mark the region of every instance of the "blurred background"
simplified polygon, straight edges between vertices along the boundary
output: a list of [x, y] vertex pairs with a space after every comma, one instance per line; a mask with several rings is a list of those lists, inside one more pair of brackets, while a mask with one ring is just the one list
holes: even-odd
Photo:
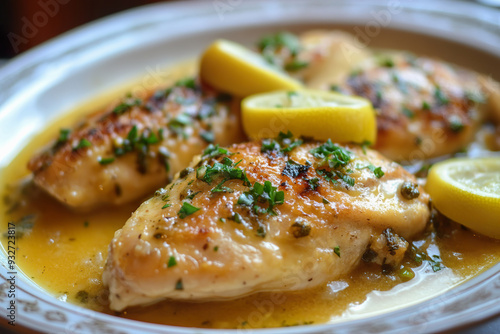
[[114, 13], [138, 6], [163, 1], [160, 0], [39, 0], [0, 0], [0, 59], [8, 59], [41, 43], [60, 34], [83, 24]]
[[[83, 24], [114, 13], [135, 7], [162, 1], [169, 2], [164, 0], [0, 0], [0, 61], [11, 58], [51, 38]], [[459, 1], [474, 1], [495, 7], [500, 7], [500, 0], [455, 0]], [[214, 2], [216, 0], [206, 0]]]

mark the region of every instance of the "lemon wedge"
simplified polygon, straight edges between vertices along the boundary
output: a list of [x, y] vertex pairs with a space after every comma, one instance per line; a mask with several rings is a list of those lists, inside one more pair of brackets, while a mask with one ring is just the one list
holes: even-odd
[[436, 208], [446, 216], [459, 223], [482, 234], [495, 238], [500, 239], [500, 158], [454, 158], [435, 164], [430, 170], [427, 181], [426, 188]]
[[338, 93], [313, 90], [283, 90], [250, 96], [242, 100], [242, 121], [244, 129], [248, 136], [254, 139], [269, 138], [274, 138], [281, 132], [291, 131], [296, 136], [304, 136], [322, 140], [330, 139], [336, 142], [353, 142], [362, 143], [367, 141], [374, 144], [376, 137], [376, 118], [375, 113], [370, 102], [363, 98], [343, 95]]
[[203, 54], [200, 63], [200, 73], [201, 79], [216, 88], [228, 93], [241, 97], [259, 93], [282, 89], [297, 89], [302, 87], [302, 84], [270, 64], [260, 55], [236, 43], [221, 39], [211, 44]]

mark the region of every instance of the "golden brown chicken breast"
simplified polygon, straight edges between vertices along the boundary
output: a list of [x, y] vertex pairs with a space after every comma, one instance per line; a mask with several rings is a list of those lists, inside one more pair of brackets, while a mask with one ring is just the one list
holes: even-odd
[[490, 111], [494, 115], [500, 115], [500, 106], [495, 102], [499, 94], [492, 81], [475, 73], [438, 60], [415, 56], [405, 52], [387, 52], [373, 51], [362, 45], [351, 35], [337, 31], [313, 30], [297, 36], [287, 33], [280, 33], [263, 38], [258, 44], [259, 49], [267, 59], [286, 70], [292, 75], [304, 81], [308, 87], [327, 90], [335, 90], [346, 94], [362, 96], [369, 99], [377, 111], [378, 137], [374, 147], [388, 158], [405, 163], [455, 153], [466, 147], [473, 139], [477, 129]]
[[103, 279], [109, 287], [111, 308], [118, 311], [130, 306], [148, 304], [167, 298], [192, 301], [234, 298], [261, 291], [293, 291], [313, 287], [347, 274], [367, 253], [365, 260], [392, 266], [401, 260], [411, 238], [423, 230], [429, 218], [428, 196], [416, 182], [415, 178], [398, 165], [384, 158], [378, 152], [350, 145], [338, 145], [328, 141], [323, 143], [294, 140], [288, 135], [278, 139], [234, 145], [227, 149], [211, 146], [171, 183], [141, 205], [112, 240]]
[[231, 109], [231, 102], [205, 87], [200, 86], [193, 78], [180, 81], [171, 88], [157, 91], [142, 99], [128, 96], [111, 108], [97, 113], [87, 118], [83, 124], [71, 130], [62, 129], [59, 137], [52, 146], [31, 159], [28, 166], [33, 173], [35, 183], [60, 201], [75, 209], [85, 210], [108, 204], [121, 204], [147, 195], [172, 178], [175, 173], [187, 166], [191, 159], [210, 143], [220, 143], [225, 145], [243, 140], [244, 136], [239, 123], [238, 105]]

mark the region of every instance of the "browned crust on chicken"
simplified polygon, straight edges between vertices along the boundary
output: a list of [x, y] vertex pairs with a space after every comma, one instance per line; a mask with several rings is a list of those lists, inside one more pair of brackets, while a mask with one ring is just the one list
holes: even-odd
[[172, 178], [175, 173], [184, 168], [195, 154], [197, 154], [211, 142], [226, 144], [240, 141], [244, 138], [239, 122], [237, 100], [233, 102], [191, 79], [179, 82], [171, 88], [150, 92], [144, 99], [128, 96], [118, 104], [90, 116], [80, 125], [68, 133], [61, 132], [60, 138], [49, 148], [31, 159], [27, 167], [33, 172], [35, 183], [56, 198], [71, 207], [79, 209], [89, 209], [108, 204], [121, 204], [141, 197], [153, 191]]
[[[423, 230], [429, 217], [428, 196], [416, 183], [415, 178], [398, 165], [389, 161], [373, 150], [364, 151], [358, 146], [310, 142], [300, 145], [286, 154], [276, 150], [262, 152], [264, 146], [257, 142], [232, 145], [227, 152], [195, 160], [186, 172], [142, 205], [116, 234], [111, 244], [103, 281], [110, 287], [111, 309], [121, 310], [128, 306], [146, 304], [166, 298], [186, 300], [211, 300], [235, 298], [259, 291], [292, 291], [313, 287], [348, 273], [360, 260], [372, 243], [379, 263], [392, 264], [398, 263], [408, 244], [394, 234], [410, 239]], [[405, 181], [413, 184], [418, 193], [416, 197], [406, 199], [400, 190]], [[336, 149], [338, 156], [311, 153], [324, 144]], [[258, 196], [250, 189], [256, 189], [256, 182], [275, 188]], [[233, 171], [233, 176], [224, 172], [213, 174], [215, 167], [224, 169], [223, 165]], [[196, 210], [186, 215], [182, 213], [185, 206], [193, 206]], [[339, 159], [347, 163], [336, 166]]]

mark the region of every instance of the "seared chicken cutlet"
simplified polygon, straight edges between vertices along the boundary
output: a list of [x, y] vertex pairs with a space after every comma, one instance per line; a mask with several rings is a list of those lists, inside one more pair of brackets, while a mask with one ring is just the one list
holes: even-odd
[[119, 311], [131, 306], [149, 304], [165, 299], [196, 301], [231, 299], [262, 291], [294, 291], [314, 287], [349, 273], [365, 254], [365, 260], [387, 265], [395, 265], [402, 259], [410, 239], [423, 230], [429, 218], [428, 196], [416, 182], [415, 178], [398, 165], [382, 157], [379, 153], [352, 145], [336, 145], [330, 141], [304, 143], [284, 136], [277, 140], [267, 140], [234, 145], [227, 149], [211, 146], [170, 184], [141, 205], [111, 242], [103, 280], [110, 289], [110, 308]]
[[[358, 42], [351, 36], [342, 32], [320, 31], [309, 31], [297, 37], [290, 35], [276, 35], [273, 43], [262, 41], [259, 45], [263, 54], [286, 69], [293, 75], [301, 79], [311, 88], [334, 90], [347, 94], [365, 97], [371, 101], [377, 113], [378, 136], [374, 147], [388, 158], [402, 162], [410, 162], [455, 153], [466, 147], [473, 139], [480, 124], [492, 109], [500, 109], [489, 96], [493, 96], [485, 83], [490, 80], [475, 73], [438, 60], [415, 56], [411, 54], [394, 52], [378, 53], [359, 46]], [[496, 114], [500, 114], [500, 110], [496, 110]]]
[[48, 149], [34, 157], [29, 163], [29, 169], [33, 171], [35, 183], [63, 203], [71, 207], [84, 210], [107, 204], [121, 204], [141, 197], [153, 191], [172, 178], [174, 174], [187, 165], [195, 154], [197, 154], [211, 142], [217, 142], [225, 145], [242, 140], [238, 112], [231, 111], [229, 103], [218, 101], [216, 93], [200, 86], [192, 79], [186, 79], [178, 82], [175, 86], [165, 90], [160, 90], [143, 99], [128, 97], [112, 108], [90, 116], [83, 124], [72, 130], [62, 130], [58, 140]]

